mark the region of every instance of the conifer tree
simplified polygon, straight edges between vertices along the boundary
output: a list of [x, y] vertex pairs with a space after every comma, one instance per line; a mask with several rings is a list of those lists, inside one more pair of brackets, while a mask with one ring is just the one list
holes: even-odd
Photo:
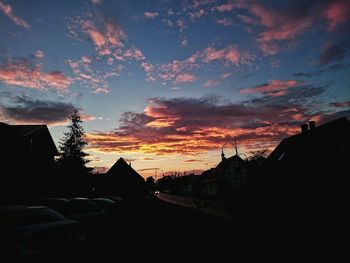
[[84, 152], [84, 148], [88, 143], [85, 137], [85, 133], [82, 124], [81, 117], [76, 109], [69, 118], [71, 122], [67, 127], [68, 131], [64, 133], [64, 137], [61, 139], [59, 148], [60, 150], [60, 157], [58, 161], [58, 165], [61, 170], [66, 173], [70, 175], [80, 175], [87, 174], [91, 170], [85, 166], [90, 161], [85, 158], [88, 154]]

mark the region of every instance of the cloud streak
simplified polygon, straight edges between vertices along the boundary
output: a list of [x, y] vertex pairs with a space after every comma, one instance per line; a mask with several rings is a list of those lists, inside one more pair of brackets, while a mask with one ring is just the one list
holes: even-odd
[[0, 3], [0, 11], [1, 11], [13, 22], [18, 26], [20, 26], [29, 29], [31, 28], [29, 24], [25, 21], [19, 17], [14, 15], [13, 12], [12, 7], [8, 4], [4, 4], [1, 0]]

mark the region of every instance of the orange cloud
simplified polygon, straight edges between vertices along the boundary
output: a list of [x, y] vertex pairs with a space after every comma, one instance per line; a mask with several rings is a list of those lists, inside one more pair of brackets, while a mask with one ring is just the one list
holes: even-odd
[[[148, 154], [163, 155], [171, 153], [176, 153], [191, 156], [220, 148], [226, 142], [231, 142], [233, 138], [238, 138], [242, 147], [247, 150], [253, 150], [272, 147], [282, 139], [299, 131], [299, 124], [316, 116], [307, 114], [305, 109], [301, 105], [292, 108], [288, 103], [290, 96], [285, 99], [287, 105], [273, 105], [274, 98], [266, 95], [267, 103], [255, 102], [257, 106], [249, 105], [245, 103], [229, 103], [215, 97], [197, 99], [185, 98], [166, 99], [160, 98], [153, 98], [145, 109], [143, 113], [126, 112], [120, 120], [120, 127], [114, 131], [106, 133], [102, 132], [88, 134], [90, 150], [105, 152], [130, 153], [136, 152]], [[307, 91], [299, 90], [304, 93]]]

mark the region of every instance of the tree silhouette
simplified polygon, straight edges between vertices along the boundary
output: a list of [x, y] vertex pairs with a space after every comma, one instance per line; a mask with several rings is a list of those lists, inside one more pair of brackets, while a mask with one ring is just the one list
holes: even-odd
[[60, 157], [58, 161], [58, 165], [61, 170], [68, 174], [81, 175], [89, 173], [91, 169], [86, 167], [86, 164], [90, 161], [84, 158], [89, 155], [83, 151], [84, 147], [89, 143], [86, 140], [81, 118], [81, 117], [76, 109], [69, 118], [71, 120], [71, 124], [67, 126], [68, 132], [64, 132], [64, 137], [61, 139], [59, 148], [60, 150]]
[[152, 191], [156, 190], [155, 189], [155, 180], [153, 176], [150, 176], [146, 178], [146, 184], [147, 190]]

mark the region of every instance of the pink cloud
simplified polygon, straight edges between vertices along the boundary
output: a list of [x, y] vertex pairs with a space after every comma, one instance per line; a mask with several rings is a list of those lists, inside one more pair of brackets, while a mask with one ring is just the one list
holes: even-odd
[[142, 65], [141, 66], [144, 70], [144, 71], [148, 73], [153, 71], [153, 67], [154, 68], [152, 64], [144, 62], [140, 64]]
[[220, 77], [224, 79], [225, 79], [231, 76], [233, 74], [231, 72], [227, 72], [225, 73]]
[[350, 19], [350, 2], [346, 0], [341, 0], [339, 1], [335, 1], [329, 4], [324, 13], [324, 15], [328, 21], [329, 25], [329, 29], [332, 30], [340, 24]]
[[[104, 93], [108, 93], [109, 87], [109, 83], [107, 82], [107, 78], [118, 76], [123, 70], [122, 64], [117, 66], [109, 68], [109, 71], [105, 72], [101, 72], [98, 70], [94, 70], [93, 67], [92, 61], [88, 56], [84, 56], [79, 60], [75, 61], [71, 60], [68, 60], [68, 63], [72, 70], [75, 75], [74, 81], [79, 82], [85, 86], [93, 88], [95, 94]], [[114, 62], [109, 60], [114, 58], [108, 58], [107, 63]]]
[[246, 15], [242, 15], [241, 14], [237, 15], [238, 18], [245, 23], [253, 25], [258, 25], [259, 23], [260, 22], [256, 19], [252, 17]]
[[216, 9], [217, 11], [222, 12], [228, 12], [233, 10], [236, 6], [236, 4], [232, 2], [228, 2], [228, 3], [221, 5], [217, 6]]
[[290, 8], [271, 8], [258, 4], [253, 4], [245, 6], [254, 17], [243, 15], [239, 15], [239, 18], [244, 22], [251, 25], [257, 25], [259, 24], [266, 29], [258, 35], [257, 41], [259, 42], [260, 48], [266, 55], [275, 55], [281, 50], [281, 44], [286, 42], [289, 43], [294, 41], [312, 26], [315, 19], [316, 18], [309, 14], [300, 14]]
[[282, 81], [280, 80], [272, 80], [270, 83], [263, 85], [251, 88], [246, 88], [241, 90], [240, 92], [244, 94], [247, 94], [262, 93], [268, 96], [282, 96], [286, 94], [286, 90], [290, 89], [291, 88], [296, 87], [301, 84], [299, 81], [293, 80]]
[[217, 50], [211, 47], [206, 48], [204, 51], [200, 52], [200, 57], [202, 57], [204, 62], [208, 63], [213, 61], [220, 60], [224, 61], [227, 64], [233, 64], [237, 66], [240, 64], [250, 64], [250, 63], [254, 58], [249, 54], [240, 52], [236, 46], [234, 45], [230, 45], [225, 48], [220, 50]]
[[95, 89], [94, 93], [97, 94], [102, 94], [100, 93], [105, 94], [109, 94], [109, 90], [106, 88], [99, 88]]
[[91, 64], [92, 60], [88, 57], [87, 56], [83, 56], [82, 58], [81, 56], [81, 61], [85, 64]]
[[204, 87], [213, 87], [217, 86], [221, 84], [221, 81], [217, 80], [207, 80], [204, 85]]
[[145, 59], [145, 58], [142, 52], [138, 49], [134, 47], [131, 48], [125, 51], [126, 52], [122, 55], [126, 58], [131, 58], [137, 60], [141, 60]]
[[[133, 46], [128, 44], [126, 35], [119, 25], [100, 16], [95, 17], [93, 14], [89, 13], [84, 18], [78, 17], [71, 19], [71, 23], [69, 25], [69, 30], [73, 37], [86, 39], [86, 36], [91, 41], [99, 58], [107, 59], [106, 63], [110, 65], [115, 60], [121, 61], [134, 60], [143, 60], [145, 58], [141, 50]], [[90, 63], [84, 58], [83, 56], [84, 63]]]
[[190, 12], [190, 16], [192, 20], [198, 19], [205, 15], [205, 11], [204, 9], [200, 9], [200, 10], [192, 12]]
[[191, 74], [191, 71], [212, 62], [221, 62], [226, 67], [236, 66], [243, 65], [249, 65], [254, 58], [253, 56], [246, 52], [239, 51], [235, 45], [231, 45], [219, 50], [212, 47], [208, 47], [202, 50], [196, 52], [189, 57], [183, 60], [175, 60], [169, 63], [163, 64], [154, 69], [154, 78], [163, 80], [164, 81], [175, 81], [175, 84], [186, 83], [186, 81], [182, 81], [176, 80], [177, 78], [181, 80], [182, 77], [178, 77], [181, 75]]
[[61, 91], [64, 91], [68, 89], [72, 82], [72, 80], [70, 77], [66, 77], [62, 72], [56, 71], [50, 71], [52, 72], [42, 74], [42, 79], [43, 83], [55, 88]]
[[185, 83], [192, 82], [196, 81], [197, 77], [191, 74], [187, 74], [187, 73], [185, 74], [181, 74], [177, 76], [175, 80], [175, 84]]
[[72, 83], [72, 78], [65, 76], [62, 72], [56, 71], [52, 71], [47, 73], [42, 71], [40, 65], [32, 65], [25, 61], [10, 61], [0, 67], [0, 81], [1, 81], [8, 85], [13, 85], [28, 88], [42, 90], [47, 90], [48, 88], [52, 88], [59, 91], [66, 91]]
[[145, 12], [144, 15], [146, 18], [152, 18], [150, 19], [157, 17], [159, 14], [156, 12]]
[[225, 50], [224, 49], [220, 50], [215, 50], [214, 48], [210, 47], [209, 47], [205, 49], [203, 53], [203, 60], [206, 62], [210, 62], [216, 60], [221, 59], [223, 58], [225, 54]]
[[0, 10], [11, 20], [17, 25], [25, 28], [30, 29], [30, 25], [25, 21], [22, 19], [18, 17], [13, 14], [12, 8], [9, 4], [5, 4], [0, 1]]
[[216, 21], [217, 23], [222, 25], [225, 26], [231, 26], [233, 24], [231, 19], [230, 19], [226, 17], [225, 18], [217, 20]]
[[147, 80], [149, 81], [153, 81], [156, 79], [153, 76], [154, 66], [150, 63], [144, 62], [143, 61], [140, 65], [145, 72], [147, 77]]

